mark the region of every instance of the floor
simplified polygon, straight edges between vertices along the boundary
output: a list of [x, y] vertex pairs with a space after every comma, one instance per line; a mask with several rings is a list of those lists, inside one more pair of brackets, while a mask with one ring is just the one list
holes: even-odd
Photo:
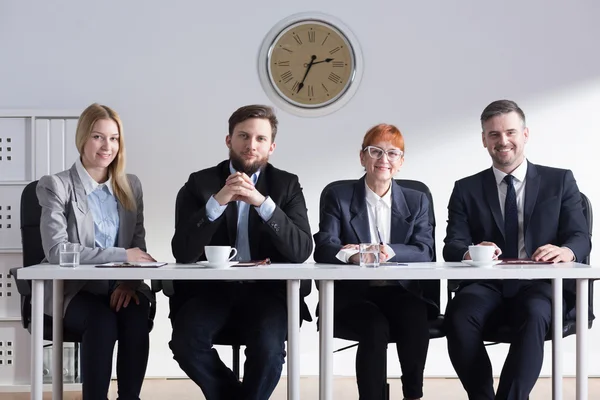
[[[145, 381], [141, 397], [144, 400], [174, 399], [183, 400], [200, 400], [204, 399], [200, 390], [193, 382], [183, 379], [170, 380], [156, 379], [151, 379]], [[423, 399], [468, 400], [459, 381], [455, 379], [426, 379], [424, 387], [425, 395]], [[354, 400], [358, 398], [354, 377], [335, 377], [334, 399]], [[303, 377], [301, 381], [301, 399], [318, 399], [318, 377]], [[529, 400], [551, 400], [551, 379], [544, 378], [539, 380], [531, 395]], [[575, 379], [565, 378], [563, 383], [564, 389], [564, 400], [575, 400]], [[600, 378], [591, 378], [589, 382], [589, 399], [600, 399]], [[391, 400], [402, 400], [400, 379], [390, 379]], [[272, 400], [286, 400], [286, 381], [282, 378], [273, 395]], [[30, 398], [30, 393], [0, 393], [0, 400], [25, 400]], [[64, 395], [64, 400], [81, 400], [81, 394], [71, 392]], [[116, 400], [116, 382], [112, 382], [109, 400]], [[44, 400], [51, 399], [51, 393], [45, 393]]]

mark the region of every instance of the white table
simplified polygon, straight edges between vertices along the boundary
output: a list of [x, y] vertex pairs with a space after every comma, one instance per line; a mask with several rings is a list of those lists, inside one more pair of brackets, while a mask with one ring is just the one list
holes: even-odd
[[[42, 400], [43, 386], [43, 322], [44, 280], [53, 280], [53, 355], [53, 371], [62, 371], [63, 324], [62, 320], [63, 298], [63, 280], [130, 280], [141, 279], [164, 280], [287, 280], [288, 334], [287, 352], [288, 378], [288, 399], [300, 400], [299, 383], [300, 379], [299, 350], [300, 308], [300, 279], [311, 279], [309, 271], [314, 270], [313, 265], [289, 264], [250, 268], [210, 269], [194, 264], [171, 264], [158, 268], [96, 268], [90, 265], [82, 265], [76, 268], [62, 268], [57, 265], [41, 264], [18, 270], [18, 279], [32, 280], [32, 316], [31, 333], [32, 337], [31, 398], [35, 400]], [[53, 400], [62, 399], [63, 392], [62, 379], [53, 379]]]
[[313, 279], [320, 280], [319, 307], [321, 319], [320, 324], [320, 400], [332, 400], [333, 310], [333, 284], [335, 280], [385, 280], [402, 279], [406, 280], [475, 279], [551, 279], [553, 283], [553, 318], [552, 322], [553, 344], [553, 400], [562, 400], [562, 328], [563, 318], [562, 301], [563, 279], [576, 279], [577, 285], [576, 312], [576, 341], [576, 400], [588, 400], [586, 343], [588, 326], [588, 280], [600, 278], [600, 268], [577, 263], [569, 263], [545, 265], [525, 265], [497, 266], [489, 268], [471, 267], [461, 263], [441, 263], [410, 263], [406, 266], [384, 267], [375, 269], [367, 268], [346, 267], [318, 264], [314, 267], [322, 271], [313, 274]]
[[[32, 399], [42, 400], [43, 303], [43, 280], [54, 281], [54, 315], [62, 316], [62, 280], [124, 280], [141, 279], [166, 280], [287, 280], [288, 315], [288, 399], [299, 400], [299, 281], [303, 279], [321, 280], [319, 293], [321, 322], [320, 337], [320, 400], [331, 400], [333, 376], [332, 364], [333, 348], [333, 281], [338, 280], [366, 280], [399, 279], [428, 280], [453, 279], [552, 279], [553, 285], [553, 400], [562, 399], [562, 361], [561, 357], [562, 327], [562, 279], [577, 279], [577, 400], [587, 400], [587, 362], [585, 353], [588, 318], [588, 279], [600, 279], [600, 268], [574, 263], [554, 265], [520, 265], [507, 267], [480, 268], [470, 267], [460, 263], [412, 263], [407, 266], [385, 267], [374, 269], [359, 268], [350, 266], [322, 264], [277, 264], [252, 268], [208, 269], [192, 264], [172, 264], [156, 269], [95, 268], [91, 266], [81, 266], [77, 268], [61, 268], [56, 265], [42, 264], [19, 270], [18, 279], [33, 280], [32, 308]], [[53, 318], [53, 370], [62, 371], [62, 318]], [[53, 399], [62, 399], [62, 379], [53, 379]]]

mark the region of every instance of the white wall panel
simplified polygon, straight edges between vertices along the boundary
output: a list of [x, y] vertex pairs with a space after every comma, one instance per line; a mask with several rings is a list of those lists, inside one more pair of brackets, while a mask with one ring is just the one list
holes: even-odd
[[20, 197], [23, 189], [23, 185], [0, 185], [0, 250], [12, 250], [21, 248], [20, 231], [20, 222], [19, 211]]
[[44, 175], [54, 174], [69, 168], [76, 159], [78, 154], [75, 144], [75, 134], [77, 118], [35, 118], [35, 179], [38, 179]]
[[65, 167], [68, 168], [74, 163], [79, 156], [79, 153], [76, 147], [75, 142], [75, 137], [78, 118], [65, 119]]
[[50, 168], [50, 162], [51, 158], [49, 149], [50, 137], [50, 121], [46, 119], [36, 119], [34, 125], [34, 135], [35, 139], [34, 141], [35, 175], [34, 179], [38, 179], [43, 176], [49, 174]]
[[50, 160], [50, 174], [54, 174], [59, 172], [65, 170], [66, 143], [65, 138], [65, 121], [61, 119], [52, 119], [50, 122], [49, 148]]
[[17, 385], [28, 384], [30, 379], [30, 335], [22, 326], [20, 321], [0, 321], [0, 384], [13, 384]]
[[15, 253], [13, 254], [0, 254], [0, 318], [20, 318], [20, 296], [18, 292], [13, 278], [9, 271], [13, 268], [22, 266], [22, 253]]
[[29, 159], [27, 149], [27, 137], [28, 133], [27, 128], [26, 118], [0, 118], [0, 181], [24, 181], [28, 179], [27, 174], [27, 164]]

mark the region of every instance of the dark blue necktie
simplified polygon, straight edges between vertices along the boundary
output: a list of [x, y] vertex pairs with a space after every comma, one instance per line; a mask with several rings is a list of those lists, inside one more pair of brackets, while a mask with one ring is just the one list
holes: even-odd
[[517, 207], [516, 194], [513, 183], [514, 179], [513, 175], [507, 175], [503, 178], [507, 185], [507, 189], [505, 203], [504, 214], [505, 247], [503, 250], [503, 254], [504, 258], [518, 258], [519, 254], [518, 241], [518, 211]]
[[[514, 178], [512, 175], [507, 175], [503, 178], [507, 185], [507, 188], [504, 211], [504, 221], [505, 245], [503, 251], [503, 258], [519, 258], [518, 212], [515, 189], [513, 184]], [[503, 295], [506, 297], [512, 297], [516, 295], [519, 289], [519, 281], [510, 279], [503, 282]]]

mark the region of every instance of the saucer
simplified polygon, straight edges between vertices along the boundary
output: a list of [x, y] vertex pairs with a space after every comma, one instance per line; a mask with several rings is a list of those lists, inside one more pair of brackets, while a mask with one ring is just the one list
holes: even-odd
[[502, 262], [502, 260], [498, 260], [480, 261], [467, 260], [463, 260], [462, 262], [468, 265], [476, 267], [489, 267], [493, 266]]
[[239, 261], [228, 261], [224, 263], [211, 263], [207, 261], [201, 261], [197, 263], [197, 264], [210, 268], [217, 268], [221, 269], [228, 268], [239, 263]]

